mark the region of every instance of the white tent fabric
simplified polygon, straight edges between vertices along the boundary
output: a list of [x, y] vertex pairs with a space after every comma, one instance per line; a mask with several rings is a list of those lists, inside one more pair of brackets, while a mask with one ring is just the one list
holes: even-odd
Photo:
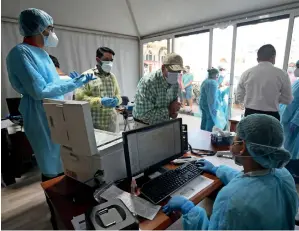
[[[134, 97], [135, 91], [139, 78], [138, 69], [139, 71], [138, 44], [138, 40], [111, 37], [61, 30], [57, 29], [55, 31], [59, 39], [59, 44], [57, 48], [49, 48], [48, 52], [58, 58], [62, 70], [66, 73], [76, 70], [78, 72], [82, 72], [96, 65], [96, 49], [101, 46], [105, 46], [109, 47], [115, 51], [114, 65], [112, 71], [117, 77], [121, 90], [122, 95], [126, 95], [131, 99]], [[19, 96], [12, 88], [8, 79], [6, 68], [6, 57], [11, 48], [21, 41], [21, 37], [19, 36], [18, 25], [14, 23], [8, 23], [2, 22], [2, 37], [1, 46], [2, 44], [1, 57], [2, 61], [1, 66], [1, 84], [2, 88], [1, 95], [1, 117], [5, 116], [8, 112], [5, 99], [9, 97]]]
[[[129, 35], [138, 36], [138, 33], [143, 37], [151, 34], [189, 25], [241, 14], [264, 9], [270, 12], [272, 7], [285, 4], [298, 2], [298, 0], [47, 0], [2, 0], [2, 16], [6, 17], [17, 18], [21, 10], [31, 7], [39, 8], [44, 10], [54, 17], [54, 24], [83, 28]], [[137, 25], [138, 31], [135, 28], [127, 3], [131, 6], [133, 16]]]

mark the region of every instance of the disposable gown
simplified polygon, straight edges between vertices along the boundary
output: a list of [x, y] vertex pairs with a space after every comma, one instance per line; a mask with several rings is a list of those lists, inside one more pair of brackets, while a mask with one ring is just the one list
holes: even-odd
[[220, 92], [218, 88], [218, 83], [216, 80], [207, 78], [201, 85], [199, 105], [202, 112], [202, 117], [201, 126], [201, 130], [212, 131], [213, 126], [215, 126], [219, 128], [224, 129], [226, 122], [225, 115], [223, 109], [221, 108], [221, 104], [219, 101], [219, 96]]
[[[282, 105], [280, 106], [281, 118], [281, 123], [283, 127], [285, 139], [284, 142], [284, 148], [288, 150], [290, 152], [293, 160], [299, 159], [299, 80], [298, 80], [292, 85], [292, 90], [294, 98], [290, 105]], [[290, 130], [290, 123], [297, 125], [296, 129], [292, 132]]]
[[294, 230], [295, 224], [295, 218], [298, 206], [298, 197], [293, 179], [289, 172], [285, 168], [279, 169], [272, 169], [268, 174], [260, 176], [247, 176], [242, 172], [237, 171], [226, 166], [220, 166], [217, 170], [216, 174], [224, 184], [225, 186], [218, 194], [213, 207], [213, 211], [210, 220], [207, 218], [207, 214], [203, 208], [196, 206], [190, 210], [187, 214], [183, 215], [183, 226], [185, 230], [263, 230]]
[[73, 80], [60, 80], [53, 63], [47, 52], [40, 48], [23, 43], [16, 46], [11, 50], [7, 57], [7, 67], [9, 79], [13, 88], [22, 95], [21, 104], [20, 102], [19, 110], [23, 117], [25, 133], [33, 149], [39, 168], [44, 175], [53, 176], [63, 172], [60, 156], [60, 146], [51, 142], [50, 132], [42, 101], [44, 98], [63, 99], [63, 95], [83, 85], [81, 81], [74, 82]]

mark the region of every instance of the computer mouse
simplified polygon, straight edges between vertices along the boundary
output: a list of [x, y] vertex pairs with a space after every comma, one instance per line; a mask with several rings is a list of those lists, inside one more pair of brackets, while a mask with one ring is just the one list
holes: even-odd
[[198, 167], [203, 167], [204, 165], [204, 164], [198, 161], [197, 160], [194, 164]]

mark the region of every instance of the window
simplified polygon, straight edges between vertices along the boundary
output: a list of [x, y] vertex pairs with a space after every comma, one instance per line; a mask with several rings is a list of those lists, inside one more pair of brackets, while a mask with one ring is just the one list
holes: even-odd
[[164, 60], [164, 59], [167, 54], [167, 49], [164, 48], [166, 47], [162, 47], [161, 49], [160, 47], [159, 56], [159, 60], [162, 64]]
[[224, 77], [223, 85], [229, 85], [230, 75], [231, 58], [232, 48], [233, 30], [233, 26], [229, 26], [225, 28], [217, 28], [213, 30], [213, 38], [212, 59], [212, 66], [218, 69], [221, 67], [225, 69], [225, 71], [221, 73], [225, 76]]
[[[259, 48], [263, 45], [267, 44], [271, 44], [275, 47], [276, 51], [276, 61], [275, 66], [283, 69], [283, 64], [285, 52], [285, 49], [287, 34], [289, 18], [284, 18], [284, 19], [270, 20], [266, 22], [259, 23], [253, 24], [244, 24], [238, 25], [237, 31], [236, 50], [235, 54], [234, 85], [233, 91], [236, 93], [236, 89], [240, 78], [243, 72], [252, 67], [257, 65], [257, 52]], [[234, 93], [234, 102], [239, 103], [235, 101], [237, 100]]]
[[175, 38], [175, 50], [174, 52], [182, 56], [183, 60], [184, 66], [188, 65], [192, 74], [194, 75], [194, 81], [202, 82], [207, 76], [208, 63], [209, 57], [209, 32], [202, 32], [196, 34], [179, 37]]
[[[144, 74], [150, 73], [157, 70], [161, 68], [163, 60], [161, 59], [161, 55], [165, 57], [165, 56], [167, 53], [167, 40], [162, 40], [160, 41], [150, 42], [143, 45], [143, 57], [145, 57], [144, 62], [143, 60], [144, 66]], [[163, 52], [166, 51], [166, 53]]]
[[299, 17], [296, 17], [294, 23], [292, 38], [291, 45], [289, 60], [288, 71], [288, 73], [290, 77], [292, 84], [296, 79], [296, 77], [294, 75], [295, 65], [296, 63], [299, 59]]

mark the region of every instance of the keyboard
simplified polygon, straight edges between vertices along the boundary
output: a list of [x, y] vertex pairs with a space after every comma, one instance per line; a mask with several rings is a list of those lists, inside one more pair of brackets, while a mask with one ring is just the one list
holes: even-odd
[[144, 184], [141, 189], [141, 194], [150, 201], [156, 205], [169, 196], [174, 192], [195, 178], [200, 175], [203, 171], [198, 168], [195, 163], [187, 163], [173, 170], [170, 170], [155, 178]]

